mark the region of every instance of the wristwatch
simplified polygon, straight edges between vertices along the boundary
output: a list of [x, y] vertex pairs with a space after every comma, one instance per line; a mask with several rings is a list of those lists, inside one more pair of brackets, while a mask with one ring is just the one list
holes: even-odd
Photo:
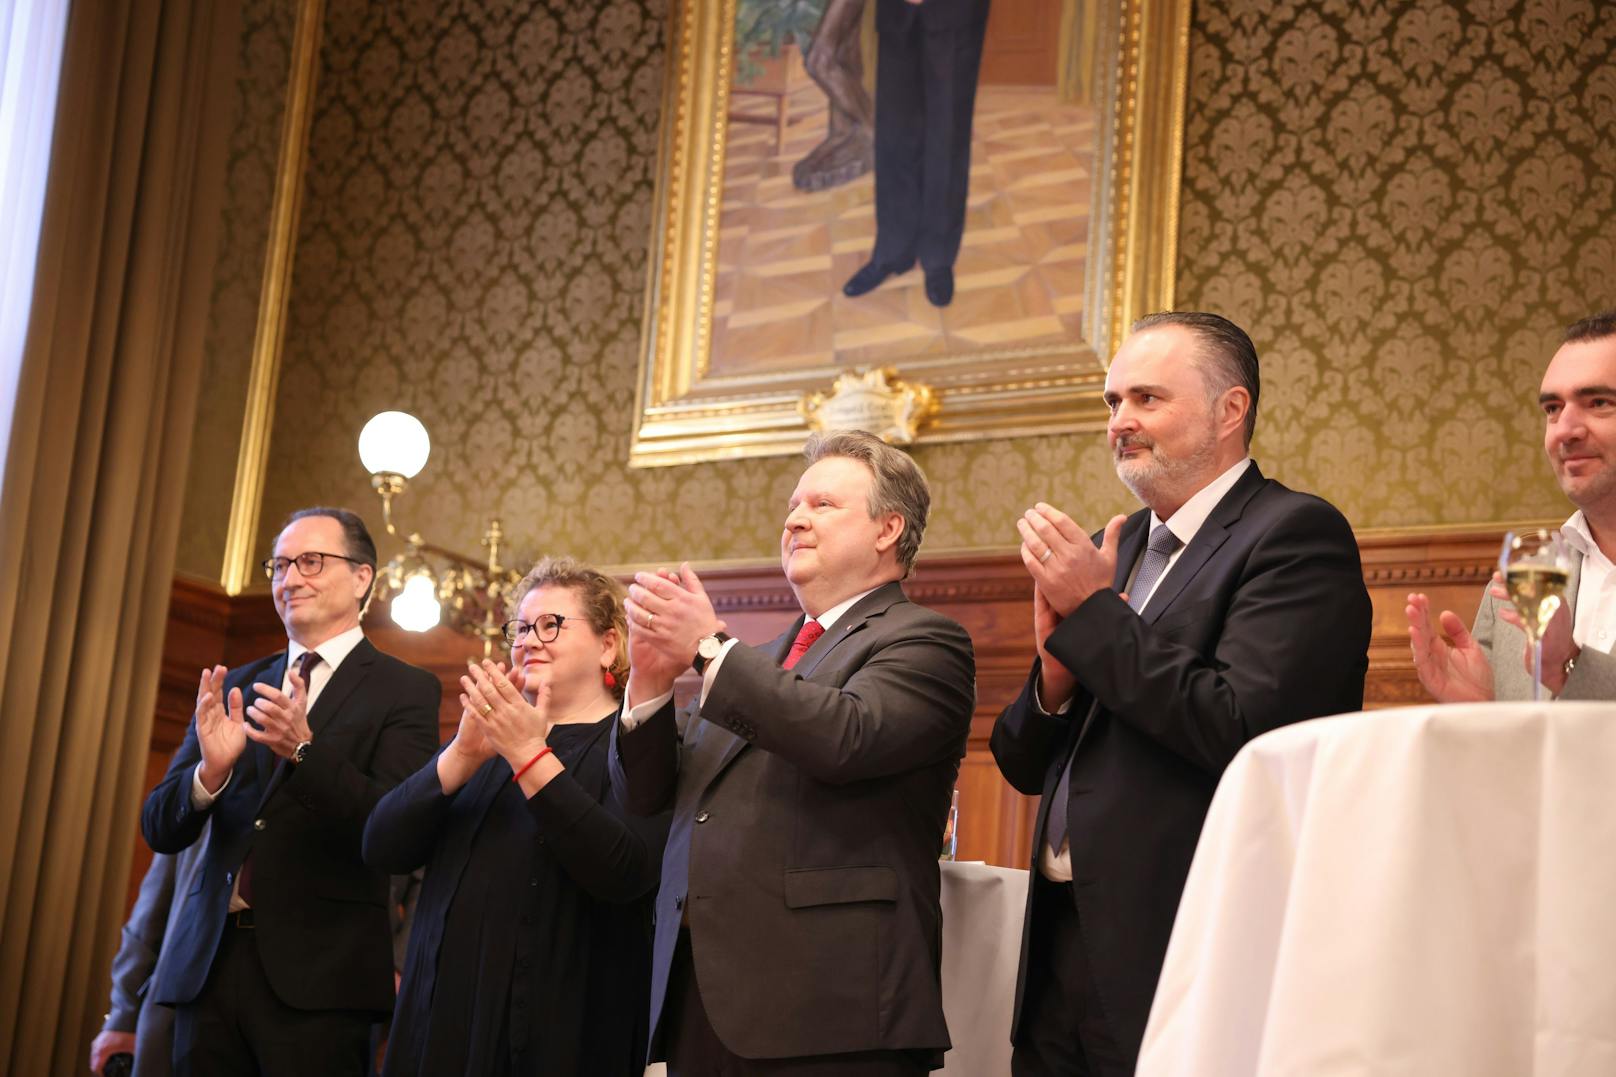
[[703, 637], [698, 642], [697, 651], [692, 663], [693, 667], [698, 674], [704, 673], [707, 664], [719, 655], [724, 645], [731, 637], [727, 633], [721, 632]]
[[312, 743], [311, 741], [303, 741], [296, 746], [290, 759], [293, 764], [300, 764], [305, 761], [308, 752]]

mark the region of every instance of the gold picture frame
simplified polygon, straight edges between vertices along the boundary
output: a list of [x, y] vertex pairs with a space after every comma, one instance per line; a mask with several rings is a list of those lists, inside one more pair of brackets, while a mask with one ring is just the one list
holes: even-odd
[[[1065, 0], [1063, 35], [1075, 17], [1100, 45], [1098, 56], [1111, 62], [1092, 75], [1096, 91], [1095, 167], [1083, 279], [1081, 339], [1052, 345], [992, 348], [961, 354], [921, 355], [881, 365], [892, 379], [901, 378], [931, 395], [915, 440], [925, 443], [1103, 429], [1106, 411], [1101, 396], [1106, 358], [1134, 318], [1173, 306], [1191, 0]], [[781, 370], [778, 364], [753, 371], [711, 370], [713, 329], [737, 0], [679, 0], [672, 12], [642, 346], [630, 466], [645, 467], [796, 453], [810, 429], [809, 415], [840, 377], [869, 371], [830, 361]]]

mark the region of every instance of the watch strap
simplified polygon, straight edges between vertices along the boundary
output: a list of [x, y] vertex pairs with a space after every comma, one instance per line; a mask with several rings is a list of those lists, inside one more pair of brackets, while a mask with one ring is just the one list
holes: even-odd
[[701, 643], [708, 639], [718, 640], [719, 650], [715, 652], [714, 659], [722, 650], [723, 644], [733, 638], [724, 632], [718, 632], [699, 641], [697, 652], [692, 661], [692, 666], [698, 674], [704, 674], [706, 667], [710, 660], [701, 654]]

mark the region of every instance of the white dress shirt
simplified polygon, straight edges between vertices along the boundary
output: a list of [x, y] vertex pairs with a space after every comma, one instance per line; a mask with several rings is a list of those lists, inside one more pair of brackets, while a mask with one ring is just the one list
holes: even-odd
[[1581, 554], [1582, 562], [1574, 604], [1573, 640], [1581, 647], [1610, 653], [1616, 641], [1616, 568], [1595, 542], [1582, 511], [1578, 509], [1561, 528], [1565, 542]]

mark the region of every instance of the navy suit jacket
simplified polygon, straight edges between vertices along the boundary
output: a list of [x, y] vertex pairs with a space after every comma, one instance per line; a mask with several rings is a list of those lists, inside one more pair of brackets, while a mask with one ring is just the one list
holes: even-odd
[[[255, 940], [270, 987], [283, 1002], [300, 1009], [390, 1010], [394, 998], [387, 873], [367, 867], [360, 858], [363, 829], [370, 811], [387, 791], [423, 765], [436, 749], [441, 684], [434, 675], [381, 653], [368, 640], [360, 642], [333, 673], [308, 716], [314, 742], [303, 764], [280, 761], [269, 749], [249, 740], [221, 796], [206, 810], [194, 809], [190, 797], [193, 772], [200, 759], [194, 720], [166, 775], [145, 801], [141, 827], [148, 844], [158, 853], [177, 853], [197, 840], [211, 818], [211, 840], [182, 915], [170, 925], [155, 987], [157, 1002], [189, 1003], [201, 992], [217, 951], [237, 873], [250, 850], [253, 857]], [[246, 707], [254, 701], [253, 682], [281, 686], [287, 662], [284, 650], [234, 670], [227, 676], [227, 688], [241, 688]]]
[[[1354, 535], [1346, 519], [1328, 503], [1265, 478], [1253, 463], [1216, 506], [1140, 613], [1118, 597], [1148, 538], [1149, 510], [1132, 515], [1121, 532], [1114, 589], [1094, 593], [1055, 628], [1046, 649], [1074, 674], [1081, 688], [1065, 715], [1045, 715], [1036, 703], [1037, 662], [1020, 696], [1000, 714], [989, 742], [1002, 773], [1019, 792], [1041, 796], [1030, 865], [1037, 872], [1050, 801], [1066, 759], [1073, 758], [1067, 813], [1075, 898], [1089, 962], [1113, 1037], [1132, 1059], [1138, 1052], [1183, 885], [1210, 800], [1224, 768], [1248, 740], [1290, 722], [1361, 709], [1372, 613]], [[1030, 892], [1011, 1038], [1020, 1038], [1032, 908]]]

